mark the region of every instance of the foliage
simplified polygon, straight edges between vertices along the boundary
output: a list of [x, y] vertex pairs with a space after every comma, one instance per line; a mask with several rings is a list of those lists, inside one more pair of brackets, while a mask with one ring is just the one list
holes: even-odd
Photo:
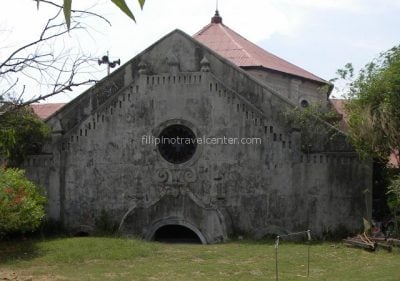
[[398, 175], [394, 177], [394, 178], [391, 182], [388, 188], [388, 194], [391, 195], [391, 198], [389, 206], [392, 209], [400, 208], [400, 176]]
[[378, 222], [383, 222], [389, 220], [391, 217], [392, 213], [388, 205], [389, 194], [387, 194], [389, 185], [391, 181], [391, 179], [399, 172], [395, 169], [391, 168], [387, 166], [387, 163], [379, 161], [375, 161], [373, 164], [373, 194], [372, 192], [373, 199], [372, 203], [373, 215], [374, 220]]
[[[400, 45], [383, 53], [376, 59], [366, 65], [359, 73], [356, 79], [348, 84], [348, 95], [351, 99], [346, 104], [345, 108], [348, 113], [349, 119], [349, 134], [354, 145], [360, 154], [364, 156], [370, 156], [385, 160], [387, 160], [392, 152], [398, 152], [400, 148]], [[340, 72], [342, 78], [346, 79], [353, 76], [352, 66], [348, 64], [345, 69]]]
[[0, 116], [0, 157], [5, 158], [8, 166], [17, 166], [21, 164], [28, 154], [34, 154], [39, 152], [40, 148], [50, 135], [50, 131], [46, 124], [35, 115], [29, 105], [12, 110], [6, 112]]
[[302, 139], [301, 141], [302, 145], [301, 149], [306, 153], [310, 150], [312, 145], [316, 140], [320, 140], [318, 145], [326, 145], [330, 141], [336, 137], [339, 132], [338, 127], [339, 127], [340, 115], [334, 110], [325, 108], [319, 104], [312, 104], [304, 108], [297, 107], [289, 111], [285, 112], [285, 118], [291, 127], [298, 128], [302, 133], [301, 135]]
[[39, 188], [25, 177], [23, 170], [17, 169], [11, 169], [0, 168], [0, 236], [11, 233], [19, 232], [23, 233], [33, 231], [39, 227], [44, 215], [44, 205], [46, 202], [45, 197], [40, 194]]
[[100, 213], [100, 215], [95, 221], [96, 230], [98, 235], [110, 235], [115, 234], [118, 228], [118, 224], [116, 222], [112, 221], [110, 216], [109, 215], [106, 210], [102, 209]]
[[[136, 21], [134, 16], [132, 12], [128, 6], [125, 0], [111, 0], [111, 2], [117, 6], [120, 10], [128, 16], [134, 21]], [[70, 29], [71, 23], [71, 18], [72, 4], [72, 0], [63, 0], [63, 8], [65, 19], [68, 29]], [[144, 5], [145, 1], [146, 0], [137, 0], [142, 10]], [[37, 6], [39, 9], [39, 4], [40, 2], [44, 2], [48, 3], [51, 1], [37, 0]]]
[[[337, 74], [346, 82], [346, 95], [351, 99], [344, 105], [348, 115], [348, 132], [353, 144], [361, 156], [374, 158], [381, 162], [386, 163], [392, 153], [395, 157], [399, 166], [400, 164], [399, 152], [400, 150], [400, 45], [382, 53], [375, 59], [369, 63], [355, 76], [353, 66], [347, 63], [344, 69], [338, 70]], [[388, 190], [387, 202], [393, 211], [395, 223], [397, 220], [397, 213], [400, 206], [400, 176], [387, 175], [387, 181], [391, 181]]]
[[400, 234], [400, 224], [399, 226], [400, 220], [400, 175], [396, 175], [392, 180], [388, 188], [388, 196], [389, 194], [388, 201], [387, 200], [390, 209], [392, 210], [394, 217], [395, 230], [397, 235], [399, 236]]

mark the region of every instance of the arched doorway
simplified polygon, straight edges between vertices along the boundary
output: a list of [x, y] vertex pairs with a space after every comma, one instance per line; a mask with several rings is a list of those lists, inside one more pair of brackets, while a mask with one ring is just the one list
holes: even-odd
[[185, 226], [176, 224], [170, 224], [159, 227], [155, 232], [153, 236], [153, 240], [156, 241], [168, 243], [185, 243], [198, 244], [202, 244], [202, 240], [196, 233], [196, 232]]

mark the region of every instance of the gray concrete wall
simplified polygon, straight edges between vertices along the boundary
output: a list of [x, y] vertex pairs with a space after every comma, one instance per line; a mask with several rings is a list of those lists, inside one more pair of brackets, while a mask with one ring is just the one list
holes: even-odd
[[[288, 125], [283, 116], [284, 112], [294, 107], [291, 101], [232, 65], [222, 58], [198, 44], [185, 34], [176, 31], [155, 44], [67, 106], [48, 121], [54, 132], [53, 143], [46, 149], [53, 160], [40, 167], [28, 161], [27, 166], [31, 178], [47, 187], [50, 198], [50, 216], [61, 219], [72, 229], [85, 225], [92, 227], [103, 209], [120, 225], [120, 232], [151, 238], [157, 227], [172, 222], [188, 226], [200, 233], [207, 243], [222, 241], [229, 236], [244, 234], [257, 238], [270, 234], [310, 229], [317, 235], [342, 229], [354, 230], [361, 227], [365, 209], [363, 190], [371, 187], [371, 167], [360, 162], [349, 145], [327, 147], [328, 151], [306, 154], [302, 151], [301, 133]], [[186, 163], [175, 165], [163, 159], [155, 146], [142, 144], [142, 136], [149, 135], [156, 136], [170, 124], [182, 124], [190, 128], [198, 137], [256, 137], [262, 139], [262, 144], [246, 145], [198, 145], [195, 155]]]

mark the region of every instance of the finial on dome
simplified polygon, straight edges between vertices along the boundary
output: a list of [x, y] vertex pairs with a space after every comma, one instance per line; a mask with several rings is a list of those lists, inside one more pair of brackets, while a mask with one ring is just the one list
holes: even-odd
[[222, 18], [219, 14], [218, 8], [215, 12], [215, 15], [212, 17], [211, 22], [212, 23], [217, 23], [215, 24], [222, 23]]

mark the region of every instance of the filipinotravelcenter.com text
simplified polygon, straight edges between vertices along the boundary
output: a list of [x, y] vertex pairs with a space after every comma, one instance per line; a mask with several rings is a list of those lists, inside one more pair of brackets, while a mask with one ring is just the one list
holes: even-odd
[[209, 145], [247, 145], [262, 144], [262, 139], [253, 137], [254, 138], [225, 137], [227, 136], [219, 137], [208, 137], [204, 136], [199, 138], [178, 137], [156, 137], [148, 135], [144, 135], [141, 139], [142, 145], [152, 145], [156, 146], [160, 144], [165, 144], [172, 145], [176, 144], [180, 145], [184, 144]]

